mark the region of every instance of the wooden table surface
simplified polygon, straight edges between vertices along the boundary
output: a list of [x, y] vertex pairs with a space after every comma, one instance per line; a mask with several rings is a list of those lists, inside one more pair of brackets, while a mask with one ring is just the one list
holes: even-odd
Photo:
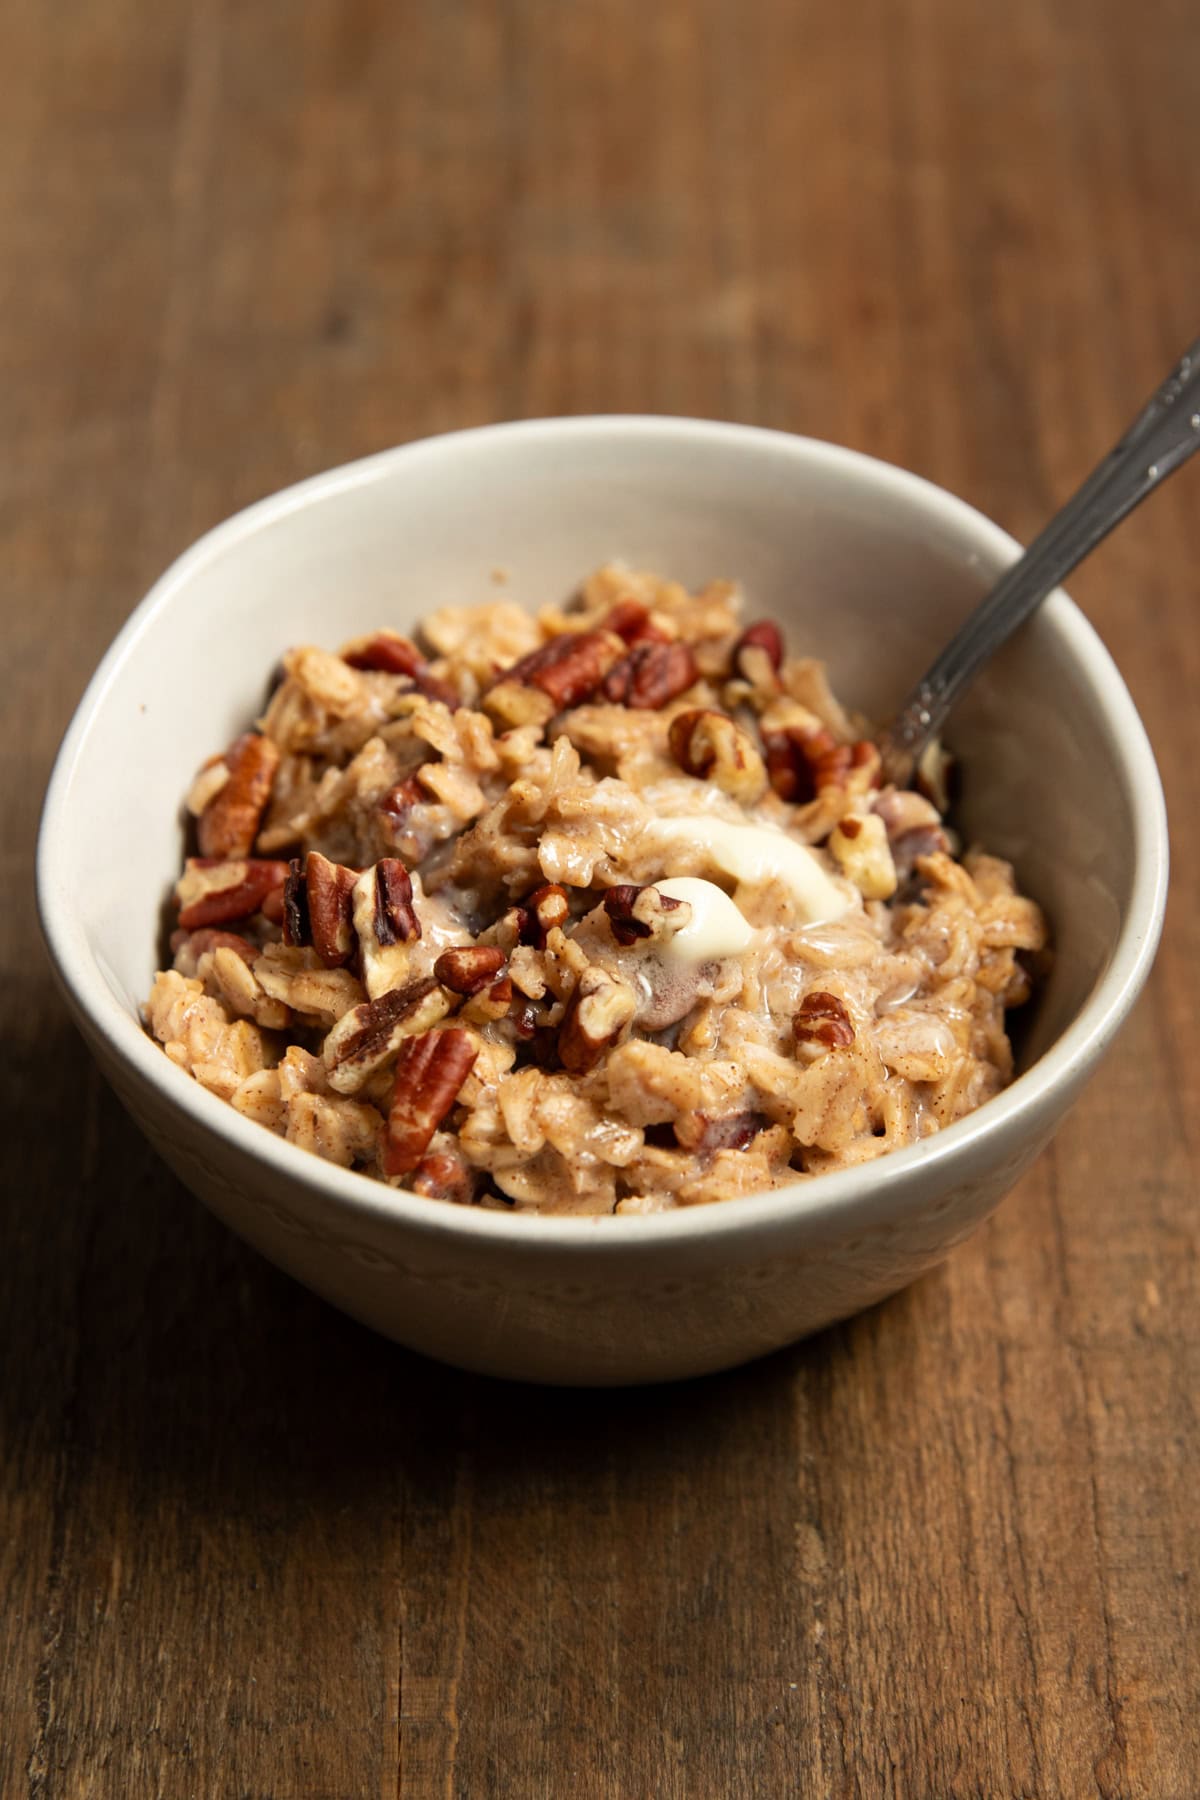
[[154, 575], [200, 531], [249, 500], [322, 467], [427, 432], [517, 415], [646, 409], [750, 420], [847, 442], [930, 475], [1026, 536], [1065, 494], [1200, 324], [1200, 49], [1194, 0], [917, 0], [841, 6], [733, 0], [190, 0], [14, 0], [0, 26], [0, 566], [9, 699], [0, 715], [4, 1092], [0, 1233], [0, 1795], [107, 1797], [622, 1796], [1138, 1797], [1191, 1800], [1200, 1792], [1200, 1296], [1196, 1196], [1200, 1053], [1195, 773], [1200, 757], [1200, 465], [1177, 477], [1077, 576], [1072, 588], [1116, 655], [1154, 738], [1175, 820], [1173, 901], [1156, 973], [1109, 1061], [1030, 1178], [945, 1268], [875, 1311], [741, 1372], [671, 1389], [579, 1395], [502, 1387], [431, 1365], [353, 1326], [244, 1249], [172, 1180], [99, 1080], [53, 989], [32, 914], [32, 844], [55, 743], [100, 652]]

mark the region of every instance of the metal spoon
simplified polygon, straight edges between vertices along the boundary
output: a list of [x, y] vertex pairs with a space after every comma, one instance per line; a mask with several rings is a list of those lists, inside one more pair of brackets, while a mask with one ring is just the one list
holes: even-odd
[[1077, 564], [1154, 488], [1200, 447], [1200, 342], [1194, 342], [1113, 449], [974, 610], [913, 689], [879, 737], [885, 778], [906, 787], [924, 750], [939, 733], [951, 708], [984, 664]]

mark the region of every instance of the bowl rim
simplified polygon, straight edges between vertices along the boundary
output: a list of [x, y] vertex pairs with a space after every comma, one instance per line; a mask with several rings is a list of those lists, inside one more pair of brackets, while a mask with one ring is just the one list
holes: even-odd
[[57, 978], [75, 1007], [133, 1078], [146, 1083], [201, 1128], [268, 1165], [281, 1180], [335, 1202], [352, 1213], [426, 1237], [546, 1250], [648, 1249], [764, 1228], [859, 1222], [907, 1211], [914, 1178], [937, 1179], [947, 1161], [1002, 1147], [1027, 1113], [1033, 1130], [1059, 1094], [1071, 1095], [1121, 1025], [1149, 973], [1162, 928], [1168, 877], [1167, 819], [1160, 777], [1143, 723], [1115, 664], [1093, 627], [1061, 588], [1040, 609], [1089, 683], [1110, 726], [1114, 753], [1134, 818], [1133, 887], [1109, 964], [1075, 1018], [1032, 1067], [982, 1107], [924, 1141], [859, 1166], [798, 1180], [762, 1193], [647, 1215], [550, 1215], [464, 1207], [422, 1197], [324, 1161], [248, 1120], [171, 1063], [113, 994], [70, 907], [69, 824], [72, 783], [85, 739], [121, 664], [200, 569], [291, 514], [348, 490], [373, 484], [410, 460], [448, 457], [477, 446], [554, 439], [656, 438], [680, 448], [702, 441], [737, 452], [771, 452], [804, 466], [840, 469], [910, 507], [927, 521], [970, 536], [980, 565], [997, 573], [1021, 552], [1016, 540], [966, 501], [913, 472], [844, 446], [764, 427], [671, 415], [597, 414], [509, 421], [415, 439], [311, 476], [259, 500], [207, 531], [169, 565], [120, 628], [75, 709], [54, 762], [42, 810], [36, 857], [37, 906], [44, 940]]

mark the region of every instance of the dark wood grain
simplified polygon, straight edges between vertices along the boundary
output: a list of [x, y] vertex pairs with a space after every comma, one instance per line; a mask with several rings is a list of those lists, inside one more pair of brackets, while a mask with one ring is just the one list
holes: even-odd
[[1072, 586], [1115, 653], [1149, 724], [1175, 819], [1173, 899], [1150, 990], [1058, 1140], [992, 1223], [938, 1272], [885, 1307], [750, 1369], [672, 1390], [575, 1396], [493, 1386], [419, 1361], [343, 1320], [244, 1250], [173, 1183], [102, 1086], [52, 990], [32, 918], [32, 838], [54, 744], [101, 649], [155, 573], [198, 532], [250, 498], [339, 460], [439, 428], [541, 412], [639, 409], [742, 418], [834, 438], [912, 466], [1027, 535], [1065, 494], [1199, 323], [1200, 61], [1192, 0], [911, 1], [832, 8], [782, 1], [254, 0], [15, 2], [0, 21], [0, 535], [8, 699], [0, 717], [4, 1123], [0, 1144], [0, 1795], [117, 1797], [860, 1796], [1190, 1800], [1200, 1789], [1200, 1257], [1197, 1240], [1200, 882], [1192, 797], [1200, 754], [1200, 500], [1189, 471], [1130, 522]]

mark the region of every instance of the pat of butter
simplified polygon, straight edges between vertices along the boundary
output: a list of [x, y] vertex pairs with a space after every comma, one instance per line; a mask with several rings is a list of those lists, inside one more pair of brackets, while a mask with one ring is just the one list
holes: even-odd
[[662, 944], [662, 954], [668, 959], [692, 963], [707, 962], [741, 954], [751, 945], [756, 933], [730, 897], [714, 883], [695, 877], [673, 877], [654, 882], [654, 886], [661, 895], [688, 903], [693, 913], [687, 924]]
[[827, 874], [814, 851], [771, 826], [740, 825], [702, 815], [659, 818], [649, 827], [649, 836], [656, 847], [684, 844], [703, 852], [712, 865], [746, 885], [761, 885], [776, 879], [789, 887], [804, 922], [814, 924], [841, 916], [852, 903]]

